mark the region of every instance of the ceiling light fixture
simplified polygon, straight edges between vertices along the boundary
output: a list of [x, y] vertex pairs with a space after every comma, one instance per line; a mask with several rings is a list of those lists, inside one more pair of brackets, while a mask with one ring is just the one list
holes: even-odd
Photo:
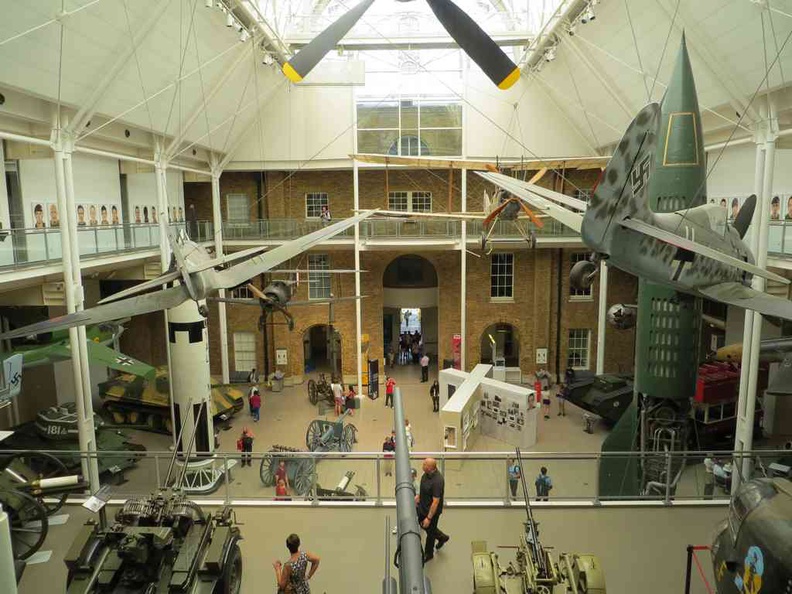
[[230, 28], [234, 25], [234, 18], [231, 12], [227, 12], [226, 15], [226, 26]]
[[248, 30], [243, 28], [240, 34], [240, 42], [245, 43], [250, 37]]
[[587, 24], [587, 23], [596, 19], [596, 16], [594, 12], [591, 4], [588, 4], [582, 13], [580, 20], [581, 24]]
[[205, 0], [205, 7], [208, 8], [212, 8], [214, 4], [214, 0]]
[[556, 59], [557, 46], [553, 45], [546, 49], [544, 53], [544, 58], [546, 62], [551, 62]]
[[569, 36], [573, 36], [576, 34], [577, 26], [578, 26], [576, 22], [573, 22], [568, 24], [566, 29]]

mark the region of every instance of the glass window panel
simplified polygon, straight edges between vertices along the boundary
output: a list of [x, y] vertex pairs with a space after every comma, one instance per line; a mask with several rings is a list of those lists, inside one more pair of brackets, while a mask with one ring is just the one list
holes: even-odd
[[420, 124], [421, 128], [439, 128], [462, 127], [462, 108], [461, 104], [435, 103], [422, 102], [420, 110]]
[[249, 371], [256, 367], [256, 354], [255, 333], [251, 332], [233, 332], [235, 371]]
[[309, 283], [309, 299], [325, 299], [330, 297], [331, 290], [330, 273], [322, 272], [316, 272], [314, 271], [330, 270], [329, 256], [321, 254], [308, 254]]
[[411, 209], [414, 212], [431, 212], [431, 192], [412, 192]]
[[[588, 298], [592, 296], [592, 288], [582, 289], [580, 290], [573, 288], [570, 282], [569, 289], [569, 295], [573, 298]], [[571, 254], [571, 261], [570, 270], [579, 261], [587, 260], [589, 256], [588, 253], [580, 252]]]
[[387, 128], [397, 129], [399, 126], [399, 107], [397, 103], [394, 102], [390, 103], [360, 103], [357, 107], [357, 120], [359, 129]]
[[321, 192], [317, 192], [315, 193], [306, 193], [305, 197], [306, 205], [306, 218], [317, 218], [321, 215], [322, 207], [326, 205], [329, 209], [329, 202], [327, 193]]
[[406, 100], [401, 102], [401, 127], [403, 130], [410, 129], [418, 129], [418, 101]]
[[358, 152], [362, 153], [381, 154], [399, 154], [396, 152], [391, 152], [391, 148], [398, 145], [399, 130], [380, 130], [376, 131], [358, 130]]
[[409, 192], [389, 192], [389, 210], [408, 211], [409, 207]]
[[426, 154], [436, 156], [456, 156], [462, 154], [462, 129], [441, 129], [439, 130], [421, 130], [422, 154]]
[[590, 329], [570, 329], [568, 332], [568, 347], [567, 351], [568, 357], [568, 366], [573, 368], [584, 369], [588, 369], [589, 365], [589, 353], [590, 333]]
[[249, 199], [246, 194], [226, 194], [227, 216], [227, 220], [232, 221], [245, 221], [250, 219]]
[[513, 254], [509, 253], [497, 253], [491, 255], [491, 297], [496, 298], [511, 298], [513, 295]]

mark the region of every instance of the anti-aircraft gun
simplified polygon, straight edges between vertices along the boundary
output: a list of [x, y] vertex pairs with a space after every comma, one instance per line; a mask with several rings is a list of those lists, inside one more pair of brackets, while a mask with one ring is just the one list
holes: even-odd
[[[198, 505], [188, 499], [182, 491], [188, 464], [184, 463], [175, 482], [171, 484], [179, 451], [177, 447], [170, 462], [164, 487], [148, 497], [129, 499], [117, 513], [112, 527], [104, 528], [91, 521], [84, 526], [64, 558], [68, 571], [67, 594], [101, 593], [126, 594], [161, 594], [177, 592], [187, 594], [239, 594], [242, 575], [242, 558], [238, 542], [242, 539], [232, 508], [226, 506], [209, 516]], [[183, 456], [187, 459], [192, 451], [197, 427]]]
[[[527, 518], [524, 524], [524, 531], [517, 546], [516, 560], [504, 567], [500, 564], [498, 553], [488, 550], [486, 541], [473, 541], [472, 548], [474, 594], [606, 594], [605, 581], [600, 562], [595, 556], [561, 552], [557, 562], [539, 540], [538, 523], [534, 520], [524, 473], [521, 474]], [[516, 455], [520, 468], [524, 468], [520, 452], [517, 448]]]

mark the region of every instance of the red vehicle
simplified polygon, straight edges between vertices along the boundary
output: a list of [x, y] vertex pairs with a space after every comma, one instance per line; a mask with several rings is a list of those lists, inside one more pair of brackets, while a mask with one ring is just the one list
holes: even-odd
[[[693, 438], [696, 449], [710, 449], [722, 446], [732, 447], [737, 420], [737, 406], [740, 378], [740, 367], [732, 363], [713, 362], [702, 364], [699, 369], [695, 395], [691, 410], [691, 416], [694, 426]], [[768, 364], [760, 364], [757, 386], [757, 401], [755, 413], [755, 432], [760, 430], [762, 417], [761, 396], [767, 386]]]

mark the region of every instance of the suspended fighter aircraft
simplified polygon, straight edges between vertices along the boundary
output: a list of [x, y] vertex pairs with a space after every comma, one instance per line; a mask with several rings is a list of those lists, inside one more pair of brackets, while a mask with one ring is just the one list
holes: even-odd
[[[43, 333], [89, 324], [96, 324], [147, 313], [173, 308], [191, 299], [198, 303], [220, 289], [229, 289], [237, 286], [260, 274], [267, 272], [286, 261], [367, 218], [377, 211], [367, 211], [323, 228], [258, 255], [253, 255], [265, 248], [256, 248], [218, 258], [212, 258], [205, 248], [189, 239], [183, 232], [171, 235], [171, 245], [175, 262], [170, 269], [157, 278], [120, 292], [102, 300], [99, 305], [82, 311], [26, 326], [0, 335], [0, 340]], [[224, 269], [218, 268], [245, 257], [249, 259]], [[162, 290], [162, 285], [178, 280], [181, 284]], [[200, 304], [198, 309], [205, 317], [209, 314], [205, 305]]]
[[[86, 328], [86, 341], [88, 356], [90, 361], [115, 370], [152, 379], [157, 371], [154, 367], [126, 355], [108, 346], [121, 336], [124, 330], [123, 326], [119, 323], [106, 323]], [[22, 355], [23, 359], [22, 367], [27, 368], [54, 363], [71, 359], [71, 353], [68, 332], [58, 330], [44, 340], [27, 341], [15, 347], [13, 353]]]
[[[520, 70], [506, 55], [503, 51], [481, 28], [476, 22], [450, 0], [427, 0], [429, 6], [445, 29], [460, 47], [500, 89], [508, 89], [520, 78]], [[335, 21], [304, 47], [282, 67], [284, 73], [292, 82], [300, 82], [322, 59], [327, 53], [335, 48], [338, 43], [361, 18], [375, 0], [364, 0]], [[412, 0], [398, 0], [406, 3]]]
[[[245, 286], [255, 298], [209, 298], [210, 301], [241, 305], [256, 306], [260, 307], [262, 311], [259, 323], [260, 328], [265, 321], [267, 316], [276, 311], [280, 312], [285, 318], [290, 331], [294, 330], [294, 319], [287, 307], [291, 306], [328, 304], [344, 301], [352, 301], [362, 298], [362, 296], [336, 297], [295, 301], [291, 301], [292, 293], [290, 283], [278, 280], [270, 283], [262, 290], [250, 283]], [[355, 271], [346, 271], [321, 270], [312, 272], [320, 272], [324, 274]]]
[[[648, 187], [659, 135], [660, 105], [653, 103], [643, 108], [631, 123], [606, 168], [588, 206], [583, 201], [497, 173], [478, 173], [484, 178], [524, 199], [534, 208], [581, 232], [582, 240], [594, 253], [592, 260], [578, 262], [571, 271], [571, 283], [577, 288], [591, 287], [600, 260], [635, 275], [680, 291], [756, 311], [765, 315], [792, 319], [792, 302], [751, 288], [750, 283], [753, 275], [785, 284], [790, 280], [753, 265], [755, 261], [743, 239], [751, 222], [756, 204], [755, 195], [748, 198], [733, 224], [727, 223], [727, 211], [714, 203], [669, 213], [653, 213], [648, 204]], [[669, 187], [668, 195], [683, 194]]]

